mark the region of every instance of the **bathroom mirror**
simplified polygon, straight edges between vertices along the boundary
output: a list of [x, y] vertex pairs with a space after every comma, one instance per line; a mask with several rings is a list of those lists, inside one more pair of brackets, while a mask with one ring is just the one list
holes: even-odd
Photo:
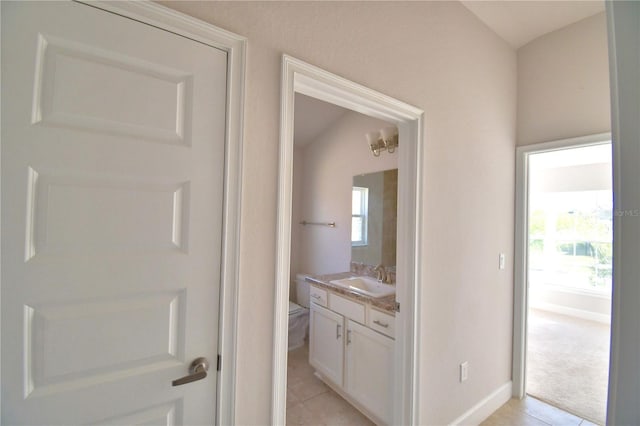
[[396, 266], [397, 197], [398, 169], [393, 169], [372, 173], [353, 176], [352, 201], [352, 238], [351, 261], [374, 266], [382, 263], [385, 267]]

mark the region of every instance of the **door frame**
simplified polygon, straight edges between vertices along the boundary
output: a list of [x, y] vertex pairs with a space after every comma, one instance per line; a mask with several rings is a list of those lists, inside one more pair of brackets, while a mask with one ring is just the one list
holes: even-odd
[[527, 242], [529, 186], [529, 155], [566, 149], [598, 145], [611, 141], [611, 132], [585, 136], [516, 147], [516, 187], [515, 230], [514, 287], [513, 362], [512, 369], [513, 397], [520, 399], [524, 398], [526, 394], [526, 368], [527, 334], [528, 293], [527, 280], [527, 270], [528, 246]]
[[637, 255], [640, 250], [640, 241], [636, 236], [640, 234], [640, 195], [637, 190], [639, 172], [637, 160], [640, 156], [640, 106], [637, 100], [637, 90], [640, 77], [640, 55], [637, 42], [640, 36], [640, 4], [636, 2], [605, 1], [607, 21], [609, 56], [609, 65], [614, 162], [614, 246], [613, 266], [614, 282], [612, 312], [612, 327], [607, 415], [607, 424], [634, 424], [640, 416], [640, 409], [634, 396], [639, 392], [640, 354], [637, 343], [640, 339], [640, 315], [638, 308], [640, 297], [640, 268]]
[[243, 37], [187, 15], [150, 1], [116, 2], [85, 0], [73, 0], [92, 7], [116, 14], [170, 32], [227, 52], [227, 82], [225, 152], [221, 273], [220, 297], [219, 340], [218, 349], [222, 361], [217, 383], [216, 424], [235, 424], [236, 354], [237, 328], [237, 287], [240, 232], [242, 157], [245, 79], [247, 39]]
[[420, 398], [419, 379], [420, 320], [419, 303], [421, 299], [420, 285], [423, 272], [421, 261], [421, 244], [423, 232], [423, 201], [424, 149], [423, 145], [424, 123], [424, 112], [420, 109], [348, 80], [285, 54], [282, 59], [281, 92], [281, 120], [280, 125], [276, 267], [272, 393], [272, 424], [285, 424], [286, 409], [288, 328], [288, 304], [290, 280], [290, 257], [294, 130], [294, 99], [296, 92], [373, 117], [394, 123], [398, 126], [401, 145], [399, 150], [397, 264], [397, 279], [404, 284], [398, 287], [397, 296], [401, 309], [396, 315], [397, 330], [395, 344], [394, 377], [394, 424], [419, 424], [418, 411]]

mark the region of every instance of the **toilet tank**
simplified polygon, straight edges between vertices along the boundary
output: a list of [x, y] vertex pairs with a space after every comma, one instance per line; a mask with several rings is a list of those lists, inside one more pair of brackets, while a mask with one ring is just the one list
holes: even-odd
[[309, 284], [305, 279], [307, 276], [307, 274], [298, 273], [300, 274], [296, 274], [296, 303], [304, 307], [309, 308], [310, 304], [310, 288]]

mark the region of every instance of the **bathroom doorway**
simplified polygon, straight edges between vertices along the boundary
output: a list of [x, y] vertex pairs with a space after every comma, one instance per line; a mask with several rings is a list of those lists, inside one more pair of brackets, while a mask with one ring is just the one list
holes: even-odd
[[[292, 235], [294, 226], [303, 226], [299, 222], [314, 222], [320, 225], [308, 225], [320, 233], [332, 235], [324, 231], [331, 230], [332, 218], [319, 215], [313, 220], [306, 218], [298, 221], [292, 216], [295, 178], [294, 123], [296, 97], [302, 95], [329, 103], [360, 114], [395, 125], [398, 129], [400, 146], [396, 152], [398, 160], [397, 261], [395, 274], [398, 282], [396, 296], [400, 309], [395, 318], [397, 334], [393, 343], [392, 378], [392, 423], [414, 423], [417, 407], [415, 400], [417, 392], [413, 378], [417, 376], [417, 348], [413, 337], [417, 332], [417, 317], [414, 301], [419, 300], [417, 283], [422, 269], [416, 260], [418, 256], [415, 243], [420, 237], [420, 194], [421, 183], [418, 177], [421, 163], [422, 111], [346, 80], [288, 56], [284, 56], [283, 63], [281, 146], [278, 228], [276, 318], [274, 326], [274, 387], [272, 405], [272, 424], [285, 424], [287, 388], [288, 310], [292, 275], [291, 262], [294, 253]], [[340, 268], [350, 267], [350, 252], [337, 257], [344, 265]], [[364, 135], [360, 134], [361, 145], [369, 150], [367, 155], [374, 155], [364, 139]], [[335, 163], [322, 162], [322, 167], [335, 168]], [[348, 235], [352, 234], [350, 217]], [[341, 336], [341, 328], [337, 326], [337, 335]], [[343, 222], [340, 231], [347, 229]], [[319, 148], [319, 157], [325, 153]], [[314, 214], [322, 212], [320, 207]]]
[[[395, 296], [370, 298], [362, 293], [333, 293], [334, 288], [305, 280], [308, 276], [328, 282], [332, 276], [365, 275], [376, 281], [375, 267], [384, 272], [391, 289], [395, 284], [397, 225], [397, 198], [398, 152], [395, 146], [377, 148], [375, 142], [381, 141], [380, 129], [387, 129], [391, 138], [398, 132], [393, 124], [301, 94], [295, 93], [291, 248], [290, 267], [291, 285], [289, 317], [287, 376], [287, 424], [388, 424], [392, 422], [392, 376], [394, 344], [393, 320]], [[366, 312], [362, 318], [352, 317], [334, 303], [350, 303]], [[368, 352], [359, 355], [359, 370], [354, 372], [349, 357], [366, 346]], [[318, 294], [331, 293], [326, 303], [310, 296], [311, 285]], [[370, 318], [368, 322], [365, 314], [382, 316], [376, 320], [388, 327], [381, 327]], [[367, 134], [376, 148], [371, 149]], [[350, 326], [346, 318], [354, 319]]]
[[[613, 211], [611, 144], [609, 135], [598, 136], [519, 149], [518, 157], [522, 181], [518, 187], [521, 222], [517, 228], [521, 263], [516, 271], [524, 304], [516, 307], [516, 313], [521, 308], [524, 321], [524, 345], [520, 358], [514, 358], [514, 366], [522, 366], [522, 395], [527, 394], [597, 424], [604, 424], [606, 416], [611, 312]], [[514, 380], [516, 384], [519, 377], [514, 369]]]

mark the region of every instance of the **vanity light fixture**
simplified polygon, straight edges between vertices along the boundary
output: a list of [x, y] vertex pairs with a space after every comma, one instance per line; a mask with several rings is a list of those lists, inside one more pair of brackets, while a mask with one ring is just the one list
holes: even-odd
[[377, 131], [367, 133], [366, 136], [368, 144], [374, 156], [378, 157], [382, 150], [386, 150], [390, 153], [393, 153], [398, 146], [398, 129], [394, 126], [389, 126]]

